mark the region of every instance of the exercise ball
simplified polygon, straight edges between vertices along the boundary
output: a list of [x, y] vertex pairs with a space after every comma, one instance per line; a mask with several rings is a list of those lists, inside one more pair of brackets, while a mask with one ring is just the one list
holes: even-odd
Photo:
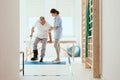
[[[74, 57], [80, 57], [80, 46], [78, 45], [74, 45]], [[71, 45], [67, 47], [67, 51], [70, 56], [72, 56], [72, 50], [73, 46]]]

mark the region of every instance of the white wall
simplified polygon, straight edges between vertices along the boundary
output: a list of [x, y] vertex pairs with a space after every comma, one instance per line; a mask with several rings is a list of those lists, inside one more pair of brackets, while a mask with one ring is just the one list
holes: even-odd
[[18, 61], [19, 57], [19, 0], [0, 0], [0, 80], [19, 80], [18, 72], [19, 70], [19, 59]]
[[119, 10], [120, 6], [120, 0], [102, 0], [102, 75], [104, 79], [105, 80], [120, 80], [120, 8]]
[[[23, 34], [26, 34], [25, 37], [29, 35], [30, 29], [29, 30], [27, 29], [32, 27], [29, 24], [28, 26], [28, 21], [30, 17], [34, 17], [43, 15], [50, 24], [53, 25], [53, 18], [50, 13], [50, 9], [53, 8], [55, 8], [59, 10], [61, 14], [60, 15], [63, 19], [64, 17], [63, 26], [65, 27], [63, 29], [64, 34], [63, 32], [63, 34], [66, 38], [66, 35], [68, 35], [67, 37], [76, 37], [78, 42], [80, 42], [81, 37], [78, 35], [81, 35], [81, 24], [80, 26], [81, 22], [80, 18], [81, 16], [81, 6], [80, 8], [81, 4], [81, 0], [55, 0], [50, 1], [48, 0], [20, 0], [21, 2], [21, 6], [20, 8], [21, 12], [20, 10], [21, 16], [21, 30]], [[71, 28], [69, 32], [66, 31], [69, 27], [70, 24], [73, 28], [72, 30]], [[73, 24], [70, 22], [65, 22], [69, 20], [69, 18], [71, 19], [72, 17]], [[64, 25], [68, 25], [68, 26], [65, 26]], [[73, 35], [72, 33], [73, 31]], [[25, 30], [22, 30], [23, 29]]]
[[[24, 44], [24, 41], [27, 35], [25, 35], [29, 31], [27, 30], [27, 11], [26, 11], [27, 9], [26, 8], [27, 8], [26, 5], [27, 5], [27, 0], [20, 0], [20, 8], [19, 9], [20, 9], [20, 51], [24, 51], [25, 48], [25, 45], [23, 45]], [[24, 36], [23, 36], [24, 35]], [[28, 36], [29, 36], [29, 35]]]
[[81, 35], [82, 27], [82, 14], [81, 10], [82, 10], [81, 0], [75, 0], [74, 5], [74, 22], [75, 26], [74, 24], [75, 29], [74, 33], [75, 31], [75, 36], [77, 37], [77, 41], [80, 45], [81, 48], [82, 46], [82, 42], [81, 44], [82, 40], [82, 33]]

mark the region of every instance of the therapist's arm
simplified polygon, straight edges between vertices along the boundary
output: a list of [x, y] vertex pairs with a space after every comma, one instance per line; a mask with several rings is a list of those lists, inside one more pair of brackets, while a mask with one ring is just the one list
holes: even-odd
[[53, 26], [52, 29], [55, 30], [57, 29], [57, 26]]
[[48, 31], [49, 41], [47, 42], [52, 43], [52, 37], [51, 32], [53, 29], [52, 25]]
[[52, 37], [51, 32], [48, 32], [49, 37], [49, 41], [47, 42], [52, 43]]
[[50, 28], [49, 31], [51, 31], [57, 29], [57, 26], [54, 26]]

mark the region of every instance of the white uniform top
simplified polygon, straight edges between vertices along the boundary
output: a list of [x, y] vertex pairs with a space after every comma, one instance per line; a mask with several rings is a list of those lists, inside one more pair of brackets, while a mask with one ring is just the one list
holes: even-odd
[[51, 25], [48, 23], [46, 22], [43, 26], [39, 21], [38, 19], [33, 26], [36, 27], [37, 27], [37, 37], [39, 38], [43, 38], [41, 39], [46, 38], [48, 38], [48, 30], [50, 29]]

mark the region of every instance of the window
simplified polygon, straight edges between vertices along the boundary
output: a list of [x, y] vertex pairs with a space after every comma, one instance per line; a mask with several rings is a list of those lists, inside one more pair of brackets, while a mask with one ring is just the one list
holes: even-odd
[[73, 24], [73, 18], [71, 17], [62, 17], [62, 21], [63, 31], [63, 36], [73, 36], [74, 35]]

